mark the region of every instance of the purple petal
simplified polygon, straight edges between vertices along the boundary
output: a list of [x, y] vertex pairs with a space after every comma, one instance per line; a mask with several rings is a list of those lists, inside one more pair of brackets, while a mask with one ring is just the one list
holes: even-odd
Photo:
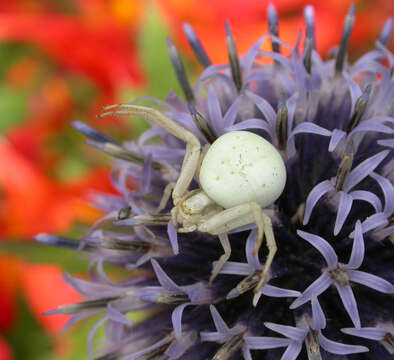
[[383, 293], [392, 294], [394, 293], [394, 286], [389, 282], [379, 277], [362, 271], [356, 270], [349, 270], [348, 272], [350, 280], [352, 281], [366, 286]]
[[309, 233], [305, 232], [301, 230], [297, 230], [297, 234], [305, 240], [307, 241], [319, 251], [325, 259], [328, 266], [331, 267], [338, 263], [338, 258], [333, 248], [326, 240], [319, 236]]
[[254, 129], [261, 129], [267, 132], [267, 134], [271, 136], [272, 134], [271, 128], [269, 126], [267, 122], [261, 119], [248, 119], [226, 128], [226, 132], [233, 131], [243, 130]]
[[271, 132], [270, 134], [273, 139], [275, 135], [276, 113], [270, 104], [266, 100], [250, 91], [245, 91], [246, 95], [249, 97], [262, 113], [270, 126]]
[[229, 331], [229, 329], [227, 325], [217, 310], [214, 305], [210, 305], [210, 310], [212, 317], [213, 320], [218, 331], [218, 332], [223, 333], [228, 333]]
[[364, 257], [365, 248], [363, 236], [362, 231], [362, 226], [360, 221], [358, 220], [356, 223], [355, 230], [355, 234], [353, 242], [352, 250], [349, 262], [346, 266], [348, 268], [356, 269], [360, 267], [363, 261]]
[[360, 337], [373, 340], [379, 341], [383, 339], [386, 335], [387, 331], [381, 328], [367, 327], [363, 328], [342, 328], [341, 331], [346, 334]]
[[333, 341], [328, 339], [320, 332], [319, 331], [318, 340], [319, 338], [319, 343], [323, 349], [330, 353], [335, 354], [344, 355], [364, 352], [368, 352], [370, 350], [369, 349], [363, 346], [349, 345], [336, 342]]
[[191, 285], [183, 286], [182, 285], [182, 290], [187, 294], [192, 304], [204, 304], [211, 303], [213, 299], [212, 293], [212, 289], [208, 287], [206, 283], [200, 282]]
[[[70, 327], [78, 322], [102, 311], [103, 310], [92, 309], [94, 310], [84, 311], [79, 313], [71, 316], [71, 317], [64, 326], [61, 330], [62, 334], [63, 333], [70, 328]], [[46, 315], [53, 314], [56, 312], [47, 312], [43, 314]]]
[[302, 305], [310, 300], [311, 300], [313, 294], [314, 295], [318, 296], [322, 293], [331, 285], [332, 281], [332, 280], [326, 271], [324, 271], [320, 277], [316, 280], [302, 293], [300, 297], [299, 297], [290, 305], [290, 309], [294, 309]]
[[[260, 50], [259, 52], [263, 57], [267, 57], [277, 61], [289, 72], [291, 72], [291, 61], [287, 58], [282, 55], [273, 52], [265, 51]], [[279, 39], [275, 37], [275, 41], [281, 43], [282, 43]], [[274, 38], [273, 35], [272, 38]]]
[[290, 290], [277, 287], [270, 285], [266, 284], [268, 285], [263, 286], [261, 290], [261, 293], [267, 296], [274, 297], [297, 297], [301, 295], [301, 293], [297, 291], [293, 290]]
[[352, 196], [353, 200], [360, 200], [365, 201], [371, 204], [374, 208], [376, 212], [381, 212], [382, 210], [382, 205], [380, 200], [375, 194], [368, 191], [362, 190], [356, 190], [349, 193]]
[[313, 321], [312, 328], [315, 330], [320, 330], [325, 328], [326, 326], [326, 319], [323, 311], [317, 297], [314, 294], [311, 301], [312, 305], [312, 323]]
[[141, 177], [142, 181], [142, 185], [140, 189], [139, 193], [144, 194], [148, 193], [151, 184], [152, 172], [152, 156], [150, 153], [145, 159], [142, 171]]
[[389, 223], [388, 222], [387, 216], [383, 213], [378, 213], [370, 216], [366, 218], [367, 219], [362, 222], [362, 233], [366, 233], [371, 230], [375, 229], [379, 227], [385, 226]]
[[323, 136], [331, 136], [332, 132], [311, 122], [305, 122], [296, 126], [291, 133], [289, 137], [290, 138], [298, 134], [302, 133], [306, 133], [315, 134]]
[[138, 139], [138, 146], [141, 147], [149, 140], [157, 136], [164, 136], [162, 135], [166, 132], [163, 129], [157, 126], [152, 126], [152, 127], [140, 135]]
[[231, 334], [227, 333], [215, 332], [206, 332], [202, 331], [204, 332], [200, 332], [200, 337], [202, 342], [206, 342], [204, 341], [210, 342], [214, 342], [223, 343], [229, 340], [230, 337], [231, 339]]
[[361, 325], [359, 314], [356, 301], [354, 295], [353, 291], [349, 285], [344, 286], [334, 282], [334, 284], [337, 289], [344, 306], [355, 327], [359, 328]]
[[110, 303], [108, 303], [107, 308], [107, 314], [109, 319], [116, 322], [129, 326], [133, 325], [133, 322], [129, 319], [117, 309]]
[[[101, 294], [104, 298], [108, 294], [113, 294], [112, 288], [107, 285], [96, 283], [91, 282], [73, 277], [68, 273], [63, 274], [63, 280], [70, 285], [81, 294], [88, 296], [96, 295]], [[119, 292], [120, 295], [123, 292]]]
[[269, 322], [264, 322], [264, 325], [271, 330], [276, 332], [289, 338], [296, 341], [303, 342], [303, 341], [306, 336], [308, 331], [307, 330], [296, 327], [284, 325], [277, 324]]
[[302, 342], [301, 342], [294, 341], [290, 343], [286, 350], [283, 354], [280, 360], [293, 360], [297, 359], [298, 356], [301, 351], [303, 344]]
[[[243, 275], [247, 276], [251, 274], [254, 270], [249, 264], [241, 263], [237, 262], [227, 261], [223, 266], [219, 274]], [[213, 267], [215, 266], [217, 262], [215, 262], [217, 261], [213, 262]]]
[[376, 142], [380, 145], [388, 147], [393, 149], [394, 147], [394, 139], [382, 139], [384, 140], [379, 140]]
[[231, 105], [227, 111], [223, 118], [223, 122], [221, 126], [224, 128], [231, 127], [229, 126], [233, 125], [236, 119], [238, 112], [240, 104], [240, 99], [242, 99], [238, 97]]
[[221, 127], [222, 121], [222, 114], [220, 104], [214, 90], [213, 86], [209, 86], [208, 91], [207, 102], [209, 118], [209, 122], [211, 123], [213, 127], [215, 132], [218, 133], [218, 131]]
[[178, 242], [177, 233], [174, 226], [172, 221], [169, 221], [167, 227], [167, 231], [171, 246], [175, 255], [178, 255], [179, 253], [179, 246]]
[[153, 351], [154, 350], [159, 348], [166, 344], [170, 343], [171, 339], [171, 336], [167, 336], [150, 346], [147, 347], [141, 350], [134, 353], [123, 358], [123, 360], [136, 360], [140, 358], [140, 357]]
[[259, 260], [258, 255], [253, 253], [256, 247], [257, 233], [257, 229], [252, 229], [248, 237], [246, 242], [246, 246], [245, 250], [247, 261], [250, 266], [253, 270], [258, 270], [262, 268], [262, 266]]
[[309, 221], [311, 214], [312, 211], [314, 207], [321, 197], [323, 196], [330, 191], [334, 190], [334, 188], [332, 184], [329, 180], [326, 180], [322, 182], [315, 186], [309, 194], [306, 201], [305, 212], [303, 221], [303, 225], [306, 225]]
[[183, 312], [186, 306], [191, 305], [189, 304], [181, 304], [176, 307], [173, 311], [171, 317], [175, 335], [176, 339], [180, 339], [182, 335], [182, 318]]
[[383, 212], [388, 215], [391, 215], [394, 211], [394, 187], [389, 180], [384, 177], [377, 174], [378, 173], [373, 173], [369, 175], [377, 181], [381, 188], [384, 195], [385, 203], [384, 209]]
[[362, 92], [359, 86], [355, 81], [350, 78], [352, 77], [346, 77], [346, 79], [351, 98], [351, 109], [350, 114], [353, 115], [355, 105], [358, 99], [362, 94]]
[[291, 342], [290, 340], [285, 338], [265, 337], [244, 337], [245, 344], [251, 349], [271, 349], [283, 347], [288, 346]]
[[248, 76], [258, 52], [258, 51], [267, 38], [267, 35], [264, 35], [255, 43], [241, 59], [242, 67], [244, 71], [244, 76], [246, 77]]
[[[153, 146], [148, 145], [144, 145], [143, 149], [146, 154], [150, 155], [156, 159], [172, 159], [177, 158], [184, 157], [185, 152], [185, 148], [172, 148], [170, 149], [166, 146], [161, 146], [157, 145]], [[141, 181], [145, 182], [145, 179], [143, 175], [139, 175], [139, 178], [141, 178]], [[176, 115], [172, 114], [171, 115], [176, 119]], [[195, 130], [191, 132], [197, 132], [197, 130]]]
[[185, 334], [179, 339], [172, 341], [165, 352], [165, 355], [170, 359], [174, 359], [172, 360], [178, 359], [191, 347], [195, 344], [198, 339], [197, 333], [194, 331], [190, 331]]
[[106, 316], [102, 318], [92, 327], [92, 328], [89, 332], [87, 343], [88, 347], [88, 356], [89, 360], [93, 360], [93, 344], [92, 346], [93, 338], [94, 336], [99, 327], [106, 321], [107, 321], [107, 317]]
[[378, 133], [393, 134], [394, 130], [388, 126], [374, 122], [370, 120], [368, 121], [363, 121], [357, 126], [354, 129], [349, 135], [349, 138], [360, 132], [367, 132], [371, 131], [372, 132]]
[[330, 152], [334, 151], [339, 143], [343, 138], [346, 138], [346, 133], [343, 131], [338, 129], [334, 129], [332, 132], [332, 134], [329, 145], [328, 150]]
[[259, 72], [255, 71], [257, 72], [253, 72], [244, 79], [244, 88], [246, 88], [246, 85], [253, 81], [257, 81], [261, 82], [265, 81], [269, 81], [272, 79], [270, 74], [269, 73], [265, 73]]
[[182, 294], [183, 292], [181, 288], [171, 280], [161, 267], [158, 262], [154, 259], [150, 259], [154, 270], [156, 274], [157, 279], [164, 289], [177, 294]]
[[348, 192], [355, 186], [359, 183], [373, 171], [383, 160], [387, 156], [389, 152], [388, 150], [385, 150], [365, 160], [361, 163], [354, 169], [350, 172], [343, 188], [345, 192]]
[[335, 223], [334, 229], [334, 233], [335, 237], [339, 233], [343, 226], [351, 209], [353, 201], [353, 198], [349, 195], [343, 191], [339, 191], [339, 201], [338, 210]]
[[222, 70], [226, 69], [227, 67], [227, 65], [211, 65], [204, 70], [200, 76], [199, 81], [204, 81], [216, 75]]
[[[197, 135], [199, 132], [198, 128], [189, 113], [181, 112], [165, 112], [164, 114], [171, 118], [177, 123], [186, 129], [192, 132]], [[170, 151], [171, 153], [173, 150], [178, 151], [180, 150], [176, 148], [172, 149], [167, 146], [162, 146], [164, 147], [158, 146], [156, 145], [151, 147], [147, 145], [143, 145], [145, 150], [150, 148], [157, 147], [158, 149], [162, 148], [166, 150], [162, 154], [158, 153], [154, 154], [159, 158], [165, 158], [161, 155], [167, 155], [166, 157], [170, 157], [166, 154]]]
[[252, 356], [251, 355], [250, 350], [244, 343], [244, 346], [242, 348], [242, 352], [244, 360], [253, 360]]

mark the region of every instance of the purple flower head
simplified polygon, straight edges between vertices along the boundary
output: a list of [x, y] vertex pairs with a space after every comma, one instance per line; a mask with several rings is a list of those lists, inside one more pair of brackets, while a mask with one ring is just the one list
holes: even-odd
[[[343, 33], [332, 59], [323, 58], [317, 51], [315, 30], [320, 20], [311, 5], [304, 9], [305, 27], [295, 44], [287, 44], [280, 39], [280, 14], [272, 4], [267, 10], [268, 32], [260, 37], [245, 54], [240, 54], [229, 21], [225, 25], [228, 62], [215, 65], [192, 27], [185, 23], [184, 33], [203, 70], [195, 84], [191, 83], [174, 41], [167, 40], [169, 57], [182, 94], [171, 91], [164, 100], [146, 96], [121, 105], [108, 105], [100, 115], [144, 116], [152, 126], [137, 139], [124, 142], [112, 138], [81, 122], [73, 123], [74, 128], [88, 138], [87, 143], [116, 159], [109, 177], [118, 195], [91, 193], [92, 203], [106, 213], [80, 240], [45, 234], [36, 236], [39, 243], [71, 249], [89, 258], [89, 279], [83, 280], [66, 275], [65, 279], [85, 297], [80, 303], [63, 306], [49, 313], [72, 314], [70, 324], [94, 314], [102, 316], [88, 336], [89, 357], [96, 360], [201, 359], [340, 359], [387, 360], [392, 358], [394, 310], [393, 294], [394, 180], [393, 138], [394, 124], [394, 56], [389, 49], [392, 21], [386, 22], [372, 50], [353, 62], [348, 62], [347, 48], [358, 11], [351, 6], [344, 22]], [[286, 182], [282, 191], [269, 205], [262, 207], [255, 201], [260, 193], [268, 198], [273, 194], [266, 188], [277, 183], [254, 188], [251, 179], [246, 188], [252, 195], [250, 199], [231, 207], [222, 206], [215, 193], [209, 195], [203, 180], [204, 162], [217, 139], [231, 138], [237, 131], [267, 144], [283, 166]], [[255, 167], [262, 158], [256, 157], [238, 168], [241, 177], [253, 176], [257, 182], [271, 174], [275, 177], [274, 165]], [[229, 183], [224, 198], [235, 199], [242, 189]], [[106, 340], [94, 347], [95, 332], [103, 326]], [[149, 311], [148, 317], [136, 322], [132, 315], [139, 311]], [[223, 176], [232, 175], [230, 167], [223, 163]], [[123, 269], [115, 278], [111, 273], [113, 267]], [[268, 41], [272, 51], [261, 50]], [[233, 143], [228, 146], [229, 159], [233, 151]]]

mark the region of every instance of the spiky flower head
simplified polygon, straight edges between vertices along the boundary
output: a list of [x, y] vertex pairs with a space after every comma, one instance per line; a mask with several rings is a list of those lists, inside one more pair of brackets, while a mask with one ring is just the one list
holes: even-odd
[[[306, 32], [305, 41], [292, 47], [279, 40], [280, 28], [275, 8], [271, 5], [268, 10], [269, 32], [256, 42], [245, 55], [240, 57], [228, 22], [225, 29], [230, 64], [213, 65], [191, 26], [185, 25], [184, 30], [192, 48], [204, 69], [195, 86], [191, 86], [174, 43], [168, 41], [169, 54], [184, 94], [183, 100], [171, 92], [165, 101], [148, 98], [158, 110], [197, 138], [203, 149], [223, 134], [233, 131], [249, 131], [266, 139], [278, 150], [286, 166], [287, 182], [281, 197], [263, 211], [271, 218], [277, 251], [267, 277], [256, 293], [255, 289], [268, 254], [265, 246], [255, 253], [257, 232], [255, 224], [234, 229], [227, 234], [232, 253], [210, 285], [209, 280], [226, 243], [226, 236], [192, 230], [182, 234], [171, 219], [173, 182], [178, 179], [185, 154], [185, 143], [156, 123], [136, 141], [120, 143], [82, 123], [74, 123], [75, 128], [88, 137], [89, 144], [117, 158], [111, 174], [112, 181], [120, 196], [96, 195], [95, 204], [108, 213], [79, 241], [47, 235], [38, 235], [38, 241], [89, 253], [92, 272], [89, 281], [68, 276], [64, 279], [87, 298], [81, 303], [62, 307], [54, 312], [73, 315], [69, 325], [98, 312], [102, 316], [89, 337], [89, 351], [92, 358], [92, 337], [99, 326], [105, 325], [106, 339], [94, 356], [98, 359], [238, 359], [391, 359], [394, 349], [393, 255], [394, 169], [393, 149], [394, 109], [393, 55], [386, 47], [391, 33], [392, 21], [386, 22], [374, 49], [350, 66], [346, 51], [354, 21], [354, 6], [346, 16], [342, 39], [331, 60], [324, 61], [316, 51], [313, 7], [305, 7]], [[127, 276], [119, 282], [112, 281], [104, 271], [104, 263], [126, 269]], [[134, 322], [126, 315], [139, 310], [149, 310], [151, 314], [145, 321]], [[262, 51], [260, 46], [268, 40], [272, 45], [272, 52]], [[189, 190], [200, 188], [196, 175], [192, 180]], [[117, 110], [118, 114], [127, 113], [127, 106]]]

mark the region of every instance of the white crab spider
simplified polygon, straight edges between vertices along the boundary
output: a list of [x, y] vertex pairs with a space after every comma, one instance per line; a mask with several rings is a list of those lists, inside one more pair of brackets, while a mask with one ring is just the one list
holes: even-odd
[[[170, 184], [164, 192], [159, 208], [164, 208], [169, 196], [169, 189], [173, 189], [172, 194], [174, 207], [171, 211], [173, 222], [179, 232], [191, 232], [196, 230], [218, 236], [225, 252], [215, 266], [210, 279], [210, 284], [231, 255], [231, 248], [227, 233], [247, 224], [255, 223], [258, 231], [255, 253], [260, 249], [264, 234], [266, 239], [269, 252], [259, 281], [254, 290], [255, 294], [254, 302], [258, 300], [260, 290], [264, 283], [277, 249], [270, 218], [262, 209], [272, 204], [280, 195], [284, 188], [286, 180], [286, 168], [279, 152], [267, 141], [258, 135], [245, 131], [232, 131], [221, 136], [201, 155], [201, 144], [194, 134], [179, 125], [159, 111], [148, 107], [133, 105], [112, 105], [105, 108], [105, 112], [99, 116], [116, 115], [144, 115], [148, 121], [156, 124], [174, 136], [186, 142], [186, 151], [181, 170], [178, 178], [175, 184]], [[200, 188], [192, 191], [187, 190], [193, 178], [198, 173]]]

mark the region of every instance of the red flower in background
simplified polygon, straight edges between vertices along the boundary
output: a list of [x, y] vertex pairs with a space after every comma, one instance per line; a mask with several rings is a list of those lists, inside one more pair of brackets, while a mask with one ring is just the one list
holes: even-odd
[[[0, 41], [7, 41], [27, 43], [36, 46], [54, 59], [60, 66], [88, 77], [103, 89], [112, 93], [124, 85], [141, 84], [143, 78], [141, 70], [136, 57], [135, 44], [136, 29], [139, 22], [141, 6], [140, 1], [133, 1], [131, 6], [125, 1], [114, 1], [91, 0], [89, 1], [80, 1], [75, 4], [77, 15], [67, 15], [51, 12], [46, 9], [39, 11], [22, 11], [17, 6], [7, 5], [0, 6]], [[131, 10], [128, 16], [121, 16], [124, 10]]]
[[84, 195], [89, 188], [107, 192], [113, 191], [109, 181], [108, 169], [104, 168], [95, 169], [81, 179], [71, 182], [57, 182], [47, 176], [39, 166], [25, 157], [6, 141], [1, 141], [0, 146], [0, 179], [3, 195], [0, 217], [0, 236], [14, 238], [30, 238], [40, 232], [53, 232], [66, 231], [74, 220], [79, 220], [85, 222], [91, 222], [99, 214], [82, 201]]
[[13, 359], [12, 352], [10, 348], [6, 342], [0, 337], [0, 359], [3, 360], [11, 360]]
[[[210, 57], [214, 63], [222, 63], [227, 60], [224, 25], [225, 19], [229, 20], [232, 31], [236, 39], [239, 53], [244, 54], [251, 44], [268, 31], [267, 10], [269, 4], [273, 2], [280, 18], [279, 29], [280, 38], [290, 44], [295, 44], [299, 31], [305, 28], [303, 17], [303, 8], [307, 5], [314, 5], [316, 21], [318, 25], [316, 29], [317, 46], [319, 51], [323, 53], [337, 43], [341, 37], [344, 16], [353, 0], [322, 1], [314, 0], [230, 0], [158, 0], [163, 12], [170, 22], [170, 28], [174, 29], [177, 40], [183, 49], [190, 51], [185, 37], [182, 31], [182, 24], [186, 22], [191, 24], [200, 38]], [[388, 15], [394, 11], [394, 3], [389, 0], [367, 1], [361, 0], [356, 2], [357, 22], [368, 23], [368, 26], [356, 26], [349, 45], [369, 45], [368, 42], [373, 43]], [[270, 47], [268, 41], [265, 46]]]

